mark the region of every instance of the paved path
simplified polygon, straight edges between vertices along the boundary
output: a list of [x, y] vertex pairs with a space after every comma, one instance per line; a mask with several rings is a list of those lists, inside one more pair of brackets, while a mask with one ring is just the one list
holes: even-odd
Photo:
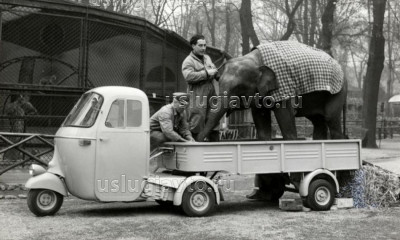
[[[400, 177], [400, 136], [396, 136], [392, 139], [385, 139], [381, 141], [380, 148], [376, 149], [368, 149], [362, 148], [362, 159], [367, 162], [399, 175]], [[379, 140], [378, 143], [379, 146]]]

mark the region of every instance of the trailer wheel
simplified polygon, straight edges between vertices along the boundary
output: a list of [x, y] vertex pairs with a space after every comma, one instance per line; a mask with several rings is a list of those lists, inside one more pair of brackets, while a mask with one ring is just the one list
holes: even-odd
[[31, 189], [28, 193], [27, 201], [28, 207], [32, 213], [33, 213], [37, 216], [41, 216], [54, 215], [60, 208], [63, 202], [63, 196], [60, 194], [54, 191], [46, 189]]
[[181, 206], [184, 213], [191, 217], [196, 217], [205, 216], [210, 214], [214, 211], [215, 207], [216, 200], [215, 193], [212, 187], [206, 183], [201, 181], [193, 183], [188, 187], [186, 188], [182, 198], [182, 202]]
[[326, 180], [322, 179], [313, 180], [309, 187], [309, 193], [307, 197], [307, 203], [309, 207], [313, 210], [318, 211], [326, 211], [330, 209], [333, 204], [334, 200], [335, 192], [335, 188], [331, 183]]

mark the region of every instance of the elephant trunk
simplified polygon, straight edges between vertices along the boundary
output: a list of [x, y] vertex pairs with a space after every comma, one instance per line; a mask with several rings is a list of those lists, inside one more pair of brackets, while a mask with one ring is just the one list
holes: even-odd
[[214, 109], [210, 109], [208, 115], [207, 120], [205, 124], [205, 126], [203, 130], [198, 136], [196, 140], [200, 142], [204, 141], [205, 137], [207, 137], [216, 126], [218, 126], [220, 120], [227, 111], [229, 109], [224, 108], [221, 103], [221, 101], [218, 102], [218, 107]]

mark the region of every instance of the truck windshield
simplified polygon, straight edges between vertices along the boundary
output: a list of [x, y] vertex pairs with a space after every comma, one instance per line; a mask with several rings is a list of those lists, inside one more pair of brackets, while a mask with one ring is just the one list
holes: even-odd
[[85, 127], [90, 127], [94, 124], [103, 102], [103, 97], [97, 93], [91, 92], [83, 95], [74, 107], [66, 118], [63, 124], [64, 127], [68, 126]]

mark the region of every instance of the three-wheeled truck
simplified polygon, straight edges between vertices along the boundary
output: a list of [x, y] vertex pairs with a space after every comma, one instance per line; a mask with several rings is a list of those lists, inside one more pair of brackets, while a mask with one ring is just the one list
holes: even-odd
[[[202, 216], [210, 214], [223, 198], [216, 172], [227, 172], [235, 174], [266, 174], [263, 176], [287, 176], [280, 181], [274, 181], [270, 184], [271, 190], [278, 198], [284, 193], [285, 179], [291, 182], [304, 200], [305, 204], [315, 210], [327, 210], [332, 206], [335, 194], [340, 190], [337, 176], [339, 172], [360, 169], [360, 140], [290, 141], [266, 141], [202, 143], [196, 142], [169, 142], [150, 158], [149, 106], [148, 99], [145, 93], [138, 89], [126, 87], [99, 87], [86, 92], [75, 105], [55, 135], [55, 150], [47, 170], [40, 166], [33, 164], [30, 168], [31, 177], [25, 185], [29, 190], [27, 202], [29, 208], [36, 216], [54, 215], [60, 208], [63, 202], [63, 197], [70, 194], [82, 199], [103, 202], [132, 202], [150, 199], [162, 204], [180, 206], [188, 216]], [[156, 157], [159, 170], [150, 171], [150, 159]]]

